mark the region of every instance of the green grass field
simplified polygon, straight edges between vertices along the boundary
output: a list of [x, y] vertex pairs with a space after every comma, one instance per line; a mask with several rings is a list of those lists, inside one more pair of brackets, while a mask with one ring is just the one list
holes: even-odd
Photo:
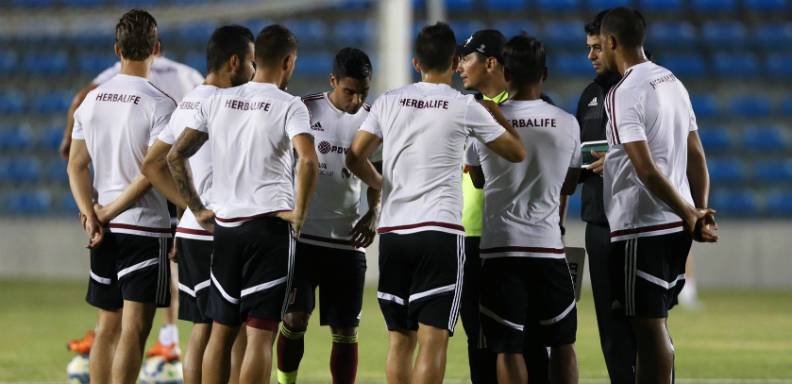
[[[702, 295], [703, 307], [698, 311], [674, 310], [670, 322], [677, 349], [677, 370], [679, 378], [788, 379], [792, 382], [792, 292], [705, 291]], [[81, 336], [94, 322], [95, 312], [83, 301], [85, 282], [41, 282], [0, 280], [0, 331], [3, 335], [0, 350], [0, 382], [56, 382], [65, 380], [65, 367], [72, 355], [65, 349], [66, 340]], [[382, 382], [387, 342], [387, 333], [376, 302], [375, 291], [371, 288], [366, 292], [360, 337], [360, 360], [358, 377], [360, 382]], [[582, 382], [600, 382], [607, 377], [598, 342], [594, 313], [590, 293], [585, 293], [580, 305], [577, 349]], [[301, 369], [301, 382], [330, 383], [328, 367], [330, 344], [329, 330], [314, 323], [307, 334], [306, 352]], [[464, 332], [459, 324], [457, 335], [451, 339], [446, 378], [449, 383], [467, 382], [468, 373]], [[190, 325], [180, 323], [181, 341], [186, 342]], [[705, 380], [714, 383], [721, 380]]]

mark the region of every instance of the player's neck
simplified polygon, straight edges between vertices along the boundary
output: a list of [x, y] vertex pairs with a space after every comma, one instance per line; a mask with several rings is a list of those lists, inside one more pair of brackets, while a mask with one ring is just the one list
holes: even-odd
[[510, 99], [517, 101], [526, 101], [537, 100], [541, 99], [542, 89], [542, 83], [541, 82], [537, 83], [529, 84], [522, 86], [513, 86], [510, 90]]
[[261, 83], [267, 83], [272, 84], [279, 88], [280, 88], [283, 81], [283, 71], [275, 69], [268, 69], [260, 68], [256, 70], [252, 82]]
[[150, 70], [151, 60], [141, 60], [143, 61], [128, 60], [121, 58], [121, 68], [120, 73], [126, 75], [147, 78]]
[[438, 72], [434, 71], [428, 72], [421, 72], [421, 78], [422, 82], [436, 84], [445, 84], [449, 85], [452, 84], [453, 76], [454, 71], [450, 71]]
[[489, 98], [495, 98], [508, 89], [508, 85], [504, 78], [497, 78], [495, 77], [489, 81], [485, 81], [484, 84], [480, 85], [478, 90], [485, 96]]
[[340, 111], [343, 111], [343, 109], [336, 100], [337, 96], [336, 92], [338, 92], [337, 88], [332, 91], [328, 93], [328, 98], [330, 102], [333, 107]]
[[214, 86], [218, 88], [227, 88], [231, 87], [231, 83], [230, 76], [223, 76], [215, 72], [210, 72], [205, 79], [204, 84]]
[[630, 68], [634, 66], [648, 61], [647, 57], [644, 55], [643, 47], [639, 47], [633, 50], [628, 50], [621, 52], [620, 59], [616, 63], [618, 72], [623, 76], [626, 71]]

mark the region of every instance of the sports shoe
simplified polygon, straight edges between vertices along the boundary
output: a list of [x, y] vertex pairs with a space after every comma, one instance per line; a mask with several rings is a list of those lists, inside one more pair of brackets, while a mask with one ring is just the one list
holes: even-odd
[[163, 358], [167, 362], [177, 361], [180, 360], [180, 350], [177, 344], [175, 343], [169, 345], [165, 345], [157, 341], [157, 343], [151, 347], [148, 351], [146, 355], [147, 358], [157, 357], [158, 356]]
[[67, 343], [67, 349], [78, 354], [87, 354], [89, 353], [95, 337], [95, 333], [93, 330], [89, 330], [82, 339], [76, 339], [72, 340]]

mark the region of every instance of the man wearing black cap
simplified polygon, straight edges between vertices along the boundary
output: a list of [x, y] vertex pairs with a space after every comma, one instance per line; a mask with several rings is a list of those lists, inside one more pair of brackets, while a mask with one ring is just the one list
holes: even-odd
[[[479, 247], [482, 229], [482, 217], [484, 197], [482, 190], [476, 188], [466, 167], [463, 177], [463, 223], [466, 234], [465, 243], [466, 255], [461, 308], [460, 312], [468, 341], [468, 351], [471, 381], [475, 384], [497, 382], [496, 373], [496, 355], [487, 350], [480, 333], [479, 295], [481, 291], [480, 280], [481, 260], [479, 256]], [[502, 53], [506, 40], [501, 32], [491, 29], [476, 31], [458, 50], [460, 61], [457, 69], [465, 89], [479, 91], [475, 98], [491, 101], [500, 104], [509, 99], [508, 84], [505, 78]], [[542, 383], [547, 381], [547, 369], [549, 361], [545, 347], [535, 338], [528, 338], [530, 344], [526, 345], [524, 356], [532, 376], [532, 382]]]

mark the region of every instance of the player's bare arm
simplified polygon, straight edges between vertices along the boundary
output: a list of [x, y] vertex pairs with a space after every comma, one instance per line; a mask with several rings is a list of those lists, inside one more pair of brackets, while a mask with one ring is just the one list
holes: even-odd
[[373, 134], [363, 131], [358, 131], [356, 134], [346, 158], [346, 165], [348, 169], [370, 187], [381, 190], [383, 180], [382, 176], [377, 170], [374, 165], [369, 159], [383, 141], [380, 138]]
[[485, 179], [481, 166], [476, 166], [468, 165], [467, 170], [471, 178], [471, 180], [475, 188], [480, 189], [484, 189]]
[[278, 216], [291, 223], [292, 229], [296, 235], [300, 234], [305, 218], [308, 212], [308, 208], [311, 199], [315, 193], [319, 170], [318, 169], [318, 158], [314, 149], [314, 141], [312, 136], [307, 134], [300, 134], [291, 139], [298, 157], [297, 166], [295, 196], [295, 205], [293, 211], [280, 213]]
[[[646, 141], [634, 141], [636, 142], [625, 143], [624, 148], [642, 183], [648, 188], [651, 193], [659, 198], [680, 216], [684, 221], [686, 229], [691, 235], [697, 232], [699, 221], [708, 215], [714, 215], [715, 211], [708, 208], [698, 209], [687, 203], [679, 193], [663, 174], [658, 169], [652, 158], [649, 148]], [[708, 233], [701, 241], [713, 242], [717, 240], [717, 234], [713, 233]]]
[[151, 183], [141, 174], [136, 177], [131, 184], [129, 184], [115, 200], [105, 206], [95, 205], [94, 209], [97, 217], [100, 223], [106, 224], [133, 205], [138, 200], [151, 188]]
[[[689, 182], [694, 203], [697, 208], [709, 208], [708, 202], [710, 183], [705, 153], [697, 131], [693, 131], [688, 134], [687, 146], [688, 150], [687, 176]], [[701, 230], [701, 241], [707, 241], [702, 238], [717, 238], [717, 232], [718, 227], [713, 214], [709, 214], [704, 217]]]
[[514, 127], [506, 120], [497, 104], [491, 101], [481, 101], [480, 103], [488, 110], [499, 124], [505, 128], [507, 132], [503, 134], [494, 140], [486, 143], [487, 147], [508, 161], [515, 163], [521, 162], [526, 157], [526, 151], [518, 133]]
[[[379, 220], [381, 197], [381, 190], [369, 187], [367, 189], [367, 202], [369, 208], [367, 212], [355, 225], [351, 233], [352, 241], [355, 246], [364, 248], [369, 246], [373, 241], [376, 234], [376, 230]], [[381, 162], [377, 162], [373, 164], [377, 170], [381, 170]]]
[[208, 139], [208, 134], [191, 128], [185, 128], [185, 129], [171, 148], [166, 157], [167, 162], [174, 181], [186, 205], [194, 214], [199, 223], [208, 231], [213, 232], [213, 223], [214, 213], [207, 209], [203, 204], [194, 186], [191, 175], [188, 170], [186, 165], [187, 159], [196, 153]]
[[148, 149], [147, 153], [142, 165], [142, 173], [156, 189], [164, 195], [169, 200], [178, 207], [182, 209], [186, 207], [186, 202], [182, 196], [172, 176], [166, 160], [167, 155], [172, 146], [160, 140], [156, 140], [154, 144]]
[[568, 168], [567, 174], [561, 189], [560, 204], [559, 210], [560, 222], [559, 222], [563, 232], [565, 231], [564, 226], [568, 204], [569, 196], [574, 194], [581, 172], [581, 168]]
[[70, 147], [69, 158], [67, 169], [70, 187], [75, 201], [80, 211], [81, 223], [89, 238], [89, 247], [93, 248], [101, 242], [103, 235], [103, 230], [94, 210], [92, 195], [93, 191], [89, 167], [91, 159], [84, 140], [75, 140]]
[[97, 87], [97, 84], [90, 83], [78, 91], [74, 96], [67, 112], [66, 123], [62, 140], [59, 146], [59, 152], [64, 160], [68, 160], [70, 155], [70, 148], [72, 141], [72, 134], [74, 123], [74, 113], [81, 104], [89, 92]]

